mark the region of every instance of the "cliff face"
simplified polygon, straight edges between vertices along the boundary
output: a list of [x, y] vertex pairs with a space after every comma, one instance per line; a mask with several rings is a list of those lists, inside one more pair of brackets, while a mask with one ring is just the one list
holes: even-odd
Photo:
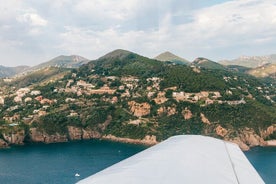
[[2, 139], [0, 139], [0, 148], [7, 148], [9, 146], [7, 142]]
[[36, 128], [30, 128], [30, 132], [29, 134], [31, 141], [36, 142], [50, 143], [61, 142], [67, 142], [68, 140], [67, 136], [65, 135], [61, 135], [58, 133], [51, 135], [50, 135], [43, 131], [41, 131]]
[[112, 141], [128, 143], [136, 144], [153, 145], [157, 144], [159, 142], [156, 140], [156, 136], [152, 136], [148, 135], [146, 136], [142, 139], [136, 139], [124, 138], [118, 137], [111, 135], [105, 135], [107, 136], [103, 136], [102, 138], [108, 140], [112, 140]]
[[69, 139], [72, 140], [80, 140], [84, 139], [84, 140], [96, 138], [100, 138], [101, 136], [101, 135], [98, 131], [92, 130], [88, 128], [84, 129], [78, 127], [68, 126], [67, 129], [68, 127], [68, 131]]
[[[8, 147], [13, 144], [20, 145], [24, 144], [25, 138], [29, 136], [29, 141], [34, 142], [48, 143], [67, 142], [73, 140], [87, 140], [96, 138], [97, 139], [104, 139], [114, 141], [127, 143], [138, 144], [153, 145], [158, 143], [156, 136], [152, 135], [147, 135], [142, 139], [135, 139], [119, 137], [110, 134], [108, 135], [103, 135], [98, 131], [87, 128], [85, 129], [77, 127], [71, 126], [67, 126], [68, 134], [62, 135], [57, 133], [50, 135], [43, 131], [39, 130], [36, 128], [30, 128], [30, 130], [27, 134], [24, 130], [11, 131], [3, 134], [3, 139], [0, 139], [0, 148], [4, 148]], [[220, 125], [215, 128], [215, 131], [217, 135], [227, 141], [235, 143], [239, 145], [241, 149], [245, 151], [250, 149], [250, 147], [259, 146], [276, 146], [276, 140], [271, 140], [265, 141], [266, 138], [271, 135], [276, 131], [276, 126], [275, 124], [260, 132], [262, 133], [259, 136], [253, 129], [249, 128], [245, 128], [241, 130], [239, 134], [235, 137], [230, 137], [231, 130], [228, 130]]]
[[236, 137], [232, 138], [227, 136], [228, 131], [220, 126], [217, 127], [216, 131], [219, 136], [223, 137], [223, 139], [237, 144], [239, 145], [241, 149], [245, 151], [250, 149], [250, 147], [259, 146], [276, 146], [276, 140], [270, 140], [266, 141], [265, 139], [269, 136], [273, 134], [276, 130], [276, 125], [272, 125], [265, 130], [263, 131], [261, 131], [261, 135], [258, 135], [255, 131], [254, 129], [248, 128], [241, 129], [240, 132]]
[[24, 143], [25, 135], [25, 131], [23, 130], [16, 130], [14, 131], [10, 131], [2, 134], [5, 141], [9, 144], [15, 144], [20, 145], [24, 144], [23, 141]]

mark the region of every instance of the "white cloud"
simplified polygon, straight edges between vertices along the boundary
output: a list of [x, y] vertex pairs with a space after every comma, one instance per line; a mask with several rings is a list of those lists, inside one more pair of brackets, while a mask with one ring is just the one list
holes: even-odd
[[35, 13], [24, 13], [24, 14], [17, 17], [17, 20], [21, 23], [26, 23], [32, 26], [46, 26], [48, 22], [48, 21], [44, 19], [39, 15]]
[[194, 16], [194, 21], [192, 24], [192, 26], [205, 37], [210, 38], [225, 36], [245, 36], [247, 37], [251, 35], [257, 36], [260, 34], [275, 33], [276, 25], [275, 19], [276, 15], [276, 5], [270, 0], [263, 1], [249, 0], [236, 0], [204, 9], [196, 12]]
[[104, 0], [106, 1], [98, 0], [91, 1], [89, 0], [81, 0], [79, 1], [78, 1], [75, 7], [75, 10], [79, 13], [83, 14], [86, 16], [100, 20], [107, 20], [105, 21], [112, 20], [125, 20], [131, 18], [136, 11], [135, 12], [136, 7], [138, 7], [139, 0]]
[[[10, 52], [13, 48], [22, 54], [26, 48], [38, 49], [36, 55], [72, 54], [79, 54], [89, 58], [94, 59], [114, 49], [121, 48], [130, 50], [146, 56], [152, 57], [165, 50], [169, 50], [181, 56], [191, 60], [199, 56], [209, 57], [213, 60], [242, 55], [253, 55], [270, 54], [276, 50], [276, 7], [275, 0], [233, 0], [211, 6], [203, 0], [189, 0], [185, 1], [175, 0], [103, 0], [84, 0], [38, 1], [34, 0], [18, 1], [13, 1], [14, 3], [4, 3], [9, 1], [0, 0], [4, 5], [0, 12], [0, 37], [2, 46], [10, 45]], [[25, 61], [34, 60], [26, 57]], [[13, 43], [22, 43], [23, 45], [11, 44]]]
[[[276, 12], [276, 7], [272, 1], [268, 0], [264, 1], [246, 0], [242, 1], [236, 0], [194, 11], [190, 15], [192, 18], [192, 22], [175, 25], [172, 22], [173, 17], [171, 11], [159, 16], [160, 20], [158, 29], [142, 30], [131, 30], [123, 31], [115, 27], [99, 30], [82, 29], [72, 27], [62, 34], [62, 44], [59, 46], [65, 50], [77, 51], [84, 50], [86, 55], [95, 56], [93, 53], [101, 53], [110, 51], [117, 48], [123, 48], [138, 51], [142, 54], [152, 56], [156, 53], [166, 50], [171, 50], [179, 53], [184, 52], [190, 59], [199, 55], [208, 53], [213, 58], [219, 58], [220, 53], [216, 53], [217, 49], [225, 48], [226, 53], [228, 48], [239, 47], [248, 45], [275, 41], [276, 35], [276, 26], [275, 22]], [[103, 3], [99, 6], [108, 7]], [[110, 16], [114, 13], [110, 11]], [[123, 17], [118, 14], [117, 17]], [[226, 55], [224, 52], [220, 55]], [[101, 10], [105, 10], [103, 7]]]

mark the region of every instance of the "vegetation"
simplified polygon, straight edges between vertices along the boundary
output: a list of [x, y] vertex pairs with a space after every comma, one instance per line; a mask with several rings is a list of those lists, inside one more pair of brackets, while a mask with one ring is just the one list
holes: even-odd
[[[117, 50], [99, 59], [82, 66], [78, 69], [69, 70], [58, 68], [49, 68], [40, 72], [35, 72], [15, 81], [4, 88], [5, 100], [0, 112], [0, 127], [8, 127], [11, 122], [19, 122], [27, 132], [30, 127], [34, 127], [41, 131], [51, 135], [55, 134], [68, 135], [68, 126], [73, 126], [87, 131], [92, 130], [101, 135], [109, 135], [138, 139], [142, 139], [147, 135], [155, 135], [159, 141], [163, 140], [173, 135], [180, 134], [202, 134], [218, 137], [214, 129], [219, 125], [228, 130], [231, 135], [238, 135], [240, 131], [246, 128], [252, 129], [258, 134], [276, 121], [275, 88], [269, 83], [235, 70], [235, 71], [219, 67], [209, 60], [209, 67], [180, 65], [168, 62], [162, 62], [143, 57], [127, 51]], [[15, 102], [14, 98], [19, 96], [13, 86], [26, 87], [41, 93], [36, 95], [27, 92], [19, 102]], [[174, 98], [175, 93], [190, 94], [181, 100]], [[185, 119], [183, 113], [186, 109], [190, 111], [191, 117]], [[202, 122], [202, 113], [207, 118], [210, 124]], [[204, 92], [209, 94], [205, 96], [198, 96]], [[131, 106], [130, 102], [135, 102], [136, 106]], [[271, 139], [275, 137], [274, 133], [268, 138]]]

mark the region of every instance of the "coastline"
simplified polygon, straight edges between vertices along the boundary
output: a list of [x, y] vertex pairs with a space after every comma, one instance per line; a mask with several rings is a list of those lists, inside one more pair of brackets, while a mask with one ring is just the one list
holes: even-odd
[[[152, 135], [147, 135], [142, 139], [135, 139], [123, 137], [118, 137], [110, 134], [106, 135], [102, 135], [99, 133], [94, 131], [82, 130], [75, 127], [69, 127], [69, 135], [62, 135], [58, 134], [52, 135], [45, 134], [33, 130], [31, 138], [28, 142], [24, 142], [24, 138], [22, 137], [15, 139], [21, 141], [14, 141], [8, 142], [0, 138], [0, 149], [8, 148], [15, 145], [19, 145], [24, 146], [25, 143], [38, 143], [47, 144], [67, 142], [96, 139], [99, 140], [106, 140], [116, 142], [132, 144], [138, 144], [147, 146], [151, 146], [155, 145], [159, 143], [157, 140], [156, 136]], [[223, 140], [234, 143], [238, 145], [242, 151], [247, 151], [251, 148], [260, 146], [261, 147], [276, 147], [276, 140], [269, 140], [265, 141], [262, 139], [254, 142], [254, 144], [250, 143], [247, 138], [245, 140], [238, 138], [233, 139], [221, 139]], [[14, 138], [15, 136], [11, 136]]]
[[106, 140], [117, 142], [133, 144], [139, 144], [148, 146], [152, 146], [157, 144], [160, 142], [156, 141], [156, 137], [155, 136], [151, 136], [147, 135], [144, 139], [137, 139], [125, 138], [117, 137], [113, 135], [106, 135], [101, 138], [101, 139]]

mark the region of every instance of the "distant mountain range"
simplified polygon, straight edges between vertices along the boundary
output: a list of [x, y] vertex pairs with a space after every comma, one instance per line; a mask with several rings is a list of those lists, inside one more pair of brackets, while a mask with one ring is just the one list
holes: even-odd
[[270, 64], [266, 64], [262, 66], [249, 70], [247, 73], [256, 77], [264, 78], [265, 77], [270, 77], [276, 79], [276, 64], [274, 64], [268, 63]]
[[89, 60], [81, 56], [76, 55], [66, 56], [62, 55], [51, 59], [51, 60], [32, 67], [26, 66], [9, 67], [1, 66], [0, 64], [0, 78], [6, 77], [10, 77], [14, 76], [18, 74], [35, 71], [45, 68], [49, 67], [68, 68], [77, 68], [80, 66], [89, 62]]
[[52, 59], [51, 60], [40, 64], [30, 68], [29, 70], [35, 70], [51, 66], [55, 67], [68, 68], [78, 68], [80, 66], [89, 62], [89, 60], [81, 56], [76, 55], [66, 56], [63, 55], [56, 57]]
[[[275, 78], [276, 73], [275, 69], [276, 61], [276, 53], [268, 56], [243, 56], [233, 60], [223, 60], [218, 62], [212, 61], [206, 58], [200, 57], [191, 62], [170, 52], [166, 51], [153, 58], [159, 61], [170, 62], [176, 64], [194, 66], [202, 68], [213, 69], [225, 69], [238, 72], [246, 73], [252, 75], [256, 77], [269, 77]], [[52, 59], [49, 61], [40, 64], [33, 67], [25, 66], [10, 67], [0, 66], [0, 78], [11, 77], [23, 73], [36, 71], [45, 68], [49, 67], [68, 68], [78, 68], [84, 64], [88, 64], [89, 60], [81, 56], [76, 55], [66, 56], [62, 55]], [[99, 58], [100, 60], [117, 58], [124, 59], [124, 57], [130, 57], [132, 52], [124, 50], [118, 49], [114, 51], [103, 56]]]
[[18, 73], [23, 71], [23, 72], [30, 68], [29, 66], [23, 66], [11, 67], [7, 67], [0, 65], [0, 78], [6, 77], [10, 77], [16, 75]]
[[269, 63], [276, 64], [276, 54], [271, 54], [273, 55], [263, 56], [242, 56], [236, 59], [232, 60], [225, 60], [219, 61], [220, 64], [227, 65], [236, 65], [243, 66], [251, 68], [255, 68], [263, 65]]

